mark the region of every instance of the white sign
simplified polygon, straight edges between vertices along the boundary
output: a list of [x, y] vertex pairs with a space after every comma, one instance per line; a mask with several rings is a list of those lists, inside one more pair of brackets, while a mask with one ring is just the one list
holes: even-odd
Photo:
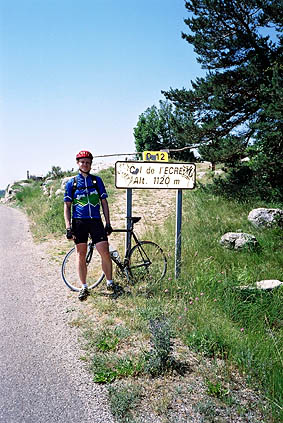
[[167, 163], [157, 162], [127, 161], [116, 162], [115, 167], [115, 183], [117, 188], [129, 188], [152, 189], [193, 189], [195, 186], [196, 172], [196, 168], [195, 164], [189, 163]]

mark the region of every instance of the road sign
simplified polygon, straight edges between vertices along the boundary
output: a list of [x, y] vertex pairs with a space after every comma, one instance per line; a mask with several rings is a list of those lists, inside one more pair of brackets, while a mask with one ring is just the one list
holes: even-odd
[[144, 152], [143, 153], [143, 160], [146, 161], [151, 161], [164, 162], [168, 162], [168, 152], [158, 151], [146, 151]]
[[196, 167], [194, 163], [170, 163], [152, 162], [130, 161], [118, 161], [115, 165], [115, 183], [117, 188], [151, 189], [192, 189], [195, 187], [196, 173]]

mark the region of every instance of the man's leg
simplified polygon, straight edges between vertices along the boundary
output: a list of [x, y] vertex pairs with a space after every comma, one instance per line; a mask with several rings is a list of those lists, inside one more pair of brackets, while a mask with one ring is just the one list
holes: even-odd
[[106, 277], [107, 281], [112, 281], [112, 262], [110, 256], [109, 249], [109, 245], [107, 241], [102, 241], [96, 244], [96, 248], [99, 253], [101, 257], [102, 263], [102, 269]]
[[81, 243], [76, 245], [76, 259], [77, 271], [79, 279], [82, 284], [82, 288], [79, 294], [79, 300], [82, 301], [86, 299], [88, 297], [89, 293], [86, 282], [87, 273], [86, 258], [87, 248], [87, 244], [85, 243]]
[[87, 247], [87, 243], [81, 243], [76, 245], [76, 261], [77, 273], [80, 281], [82, 285], [85, 285], [86, 283], [87, 272], [86, 259]]

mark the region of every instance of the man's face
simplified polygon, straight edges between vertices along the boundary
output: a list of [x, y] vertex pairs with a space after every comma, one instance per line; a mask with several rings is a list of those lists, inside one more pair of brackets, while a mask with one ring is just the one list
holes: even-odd
[[91, 169], [92, 160], [88, 158], [80, 158], [82, 159], [78, 159], [77, 162], [79, 170], [85, 173], [89, 173]]

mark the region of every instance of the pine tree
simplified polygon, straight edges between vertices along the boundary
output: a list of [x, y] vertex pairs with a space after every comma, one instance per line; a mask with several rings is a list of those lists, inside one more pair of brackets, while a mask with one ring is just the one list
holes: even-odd
[[[196, 142], [201, 142], [200, 151], [204, 158], [216, 162], [224, 162], [235, 170], [240, 158], [247, 154], [247, 147], [251, 158], [249, 169], [249, 182], [254, 181], [254, 185], [260, 187], [262, 197], [268, 197], [267, 192], [271, 191], [280, 197], [282, 190], [282, 120], [283, 38], [282, 34], [283, 18], [282, 0], [194, 0], [184, 2], [190, 16], [185, 21], [190, 30], [189, 34], [183, 33], [182, 37], [193, 46], [198, 56], [198, 60], [207, 72], [205, 77], [196, 79], [192, 84], [192, 89], [173, 89], [163, 93], [167, 99], [171, 100], [177, 109], [191, 114], [194, 118]], [[191, 143], [191, 133], [187, 137]]]

